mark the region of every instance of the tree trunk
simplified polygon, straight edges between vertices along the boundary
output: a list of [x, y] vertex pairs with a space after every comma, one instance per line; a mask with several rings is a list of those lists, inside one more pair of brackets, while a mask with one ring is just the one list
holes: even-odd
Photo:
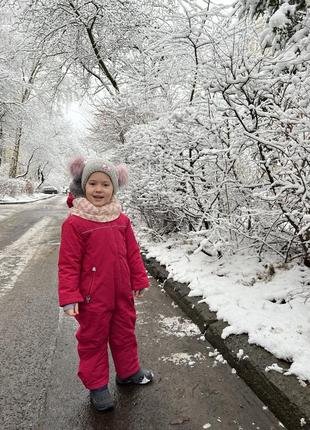
[[19, 159], [20, 147], [22, 132], [22, 126], [19, 126], [17, 130], [15, 143], [11, 160], [9, 172], [9, 177], [11, 178], [15, 178], [17, 174], [17, 168]]

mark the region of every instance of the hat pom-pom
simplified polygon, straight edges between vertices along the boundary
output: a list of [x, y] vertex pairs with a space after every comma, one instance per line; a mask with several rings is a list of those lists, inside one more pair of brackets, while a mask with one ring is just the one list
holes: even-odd
[[128, 183], [128, 170], [126, 165], [125, 164], [121, 164], [117, 166], [116, 167], [118, 178], [118, 184], [120, 188], [127, 185]]
[[69, 164], [69, 169], [72, 177], [74, 178], [81, 177], [85, 166], [85, 162], [84, 158], [80, 156], [72, 160]]

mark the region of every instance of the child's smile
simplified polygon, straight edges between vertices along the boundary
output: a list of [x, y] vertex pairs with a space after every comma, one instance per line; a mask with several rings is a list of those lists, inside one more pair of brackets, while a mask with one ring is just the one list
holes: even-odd
[[96, 207], [101, 207], [107, 204], [111, 201], [113, 194], [113, 185], [111, 180], [109, 176], [102, 172], [95, 172], [88, 178], [85, 189], [86, 199]]

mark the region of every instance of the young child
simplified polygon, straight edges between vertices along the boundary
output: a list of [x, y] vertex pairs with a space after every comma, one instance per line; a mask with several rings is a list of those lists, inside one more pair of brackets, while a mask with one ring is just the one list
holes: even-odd
[[113, 401], [108, 389], [109, 371], [107, 343], [109, 344], [116, 371], [116, 383], [121, 384], [146, 384], [152, 381], [153, 377], [152, 371], [140, 368], [135, 333], [136, 315], [134, 301], [134, 297], [142, 297], [142, 291], [150, 285], [129, 218], [122, 213], [120, 205], [115, 196], [119, 188], [127, 183], [127, 171], [124, 165], [116, 166], [105, 160], [90, 160], [85, 163], [80, 157], [71, 163], [70, 168], [73, 179], [70, 186], [70, 190], [74, 197], [68, 218], [63, 222], [59, 255], [59, 303], [67, 314], [76, 318], [80, 326], [77, 332], [79, 363], [78, 375], [90, 393], [91, 402], [97, 410], [104, 411], [113, 408]]

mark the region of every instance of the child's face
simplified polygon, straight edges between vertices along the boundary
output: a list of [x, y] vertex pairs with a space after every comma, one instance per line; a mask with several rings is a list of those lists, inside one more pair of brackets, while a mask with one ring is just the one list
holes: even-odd
[[111, 180], [109, 176], [102, 172], [95, 172], [89, 177], [86, 183], [85, 190], [86, 197], [88, 201], [90, 201], [93, 205], [97, 207], [101, 207], [105, 205], [111, 201], [113, 193], [113, 185]]

